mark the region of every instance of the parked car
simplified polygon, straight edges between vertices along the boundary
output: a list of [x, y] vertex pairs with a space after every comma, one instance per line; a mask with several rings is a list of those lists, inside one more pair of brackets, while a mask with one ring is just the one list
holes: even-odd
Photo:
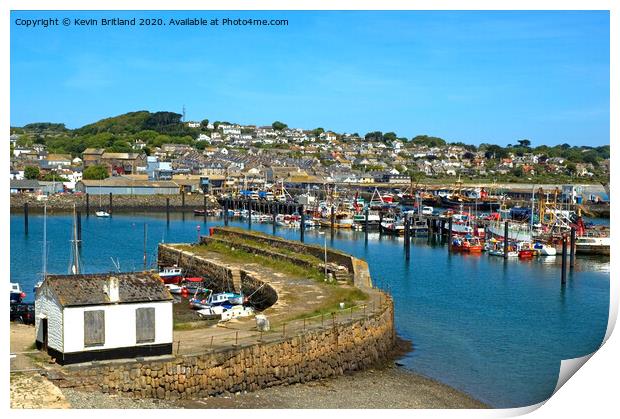
[[35, 310], [34, 303], [17, 303], [15, 304], [11, 304], [10, 309], [10, 321], [18, 322], [24, 324], [29, 324], [33, 325], [35, 321]]

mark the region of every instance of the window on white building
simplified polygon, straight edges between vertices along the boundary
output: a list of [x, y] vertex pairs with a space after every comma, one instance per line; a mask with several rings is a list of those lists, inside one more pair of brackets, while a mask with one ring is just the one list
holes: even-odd
[[152, 308], [136, 308], [136, 343], [155, 342], [155, 309], [151, 307]]

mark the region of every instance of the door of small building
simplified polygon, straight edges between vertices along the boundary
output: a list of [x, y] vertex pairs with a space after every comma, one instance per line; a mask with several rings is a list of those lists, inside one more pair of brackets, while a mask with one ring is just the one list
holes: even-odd
[[44, 319], [41, 319], [42, 337], [42, 350], [47, 351], [48, 347], [48, 319], [46, 318], [42, 318]]

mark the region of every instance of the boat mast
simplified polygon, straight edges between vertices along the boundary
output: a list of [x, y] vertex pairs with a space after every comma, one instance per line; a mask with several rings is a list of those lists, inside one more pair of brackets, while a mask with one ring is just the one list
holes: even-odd
[[73, 208], [73, 215], [72, 238], [72, 263], [70, 269], [71, 273], [77, 275], [81, 273], [80, 259], [79, 252], [79, 242], [77, 232], [77, 220], [76, 207], [74, 203]]
[[144, 223], [144, 230], [143, 247], [144, 251], [143, 258], [144, 269], [146, 272], [147, 266], [147, 225], [148, 224]]
[[47, 206], [45, 201], [44, 203], [44, 220], [43, 233], [42, 266], [42, 281], [44, 281], [46, 277], [47, 255], [47, 242], [46, 238], [47, 234], [47, 225], [46, 227], [47, 219]]

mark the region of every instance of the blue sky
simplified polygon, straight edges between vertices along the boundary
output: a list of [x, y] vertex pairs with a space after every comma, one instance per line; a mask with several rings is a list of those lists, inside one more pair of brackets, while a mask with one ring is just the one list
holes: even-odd
[[[479, 12], [475, 11], [347, 12], [147, 12], [131, 12], [11, 12], [11, 124], [17, 126], [32, 122], [63, 122], [72, 129], [108, 116], [139, 110], [180, 112], [185, 104], [188, 120], [208, 119], [262, 125], [281, 120], [293, 127], [330, 129], [339, 132], [395, 131], [399, 136], [431, 135], [468, 143], [492, 142], [505, 145], [527, 137], [535, 144], [609, 145], [609, 12]], [[289, 19], [288, 27], [65, 27], [33, 29], [15, 26], [15, 19], [50, 17], [149, 17], [264, 18]]]

